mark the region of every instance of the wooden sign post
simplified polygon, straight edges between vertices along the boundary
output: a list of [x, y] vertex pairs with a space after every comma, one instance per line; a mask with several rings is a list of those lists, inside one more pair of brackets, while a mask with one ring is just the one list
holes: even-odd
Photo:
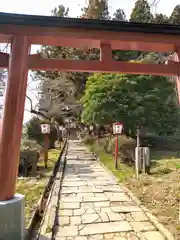
[[116, 137], [115, 144], [115, 169], [119, 168], [118, 167], [118, 162], [119, 148], [118, 137], [121, 133], [122, 135], [123, 125], [121, 122], [117, 122], [113, 124], [113, 133]]
[[41, 124], [41, 132], [44, 136], [44, 164], [45, 168], [47, 168], [48, 156], [49, 142], [50, 142], [49, 138], [50, 130], [50, 124]]

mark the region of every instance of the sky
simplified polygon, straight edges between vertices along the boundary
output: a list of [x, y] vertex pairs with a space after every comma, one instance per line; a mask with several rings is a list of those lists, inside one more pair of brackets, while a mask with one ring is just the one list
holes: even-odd
[[[81, 13], [81, 8], [89, 1], [85, 0], [25, 0], [27, 1], [19, 0], [6, 0], [1, 3], [0, 11], [2, 12], [21, 13], [27, 14], [44, 15], [50, 15], [51, 11], [54, 7], [59, 5], [62, 4], [65, 6], [69, 7], [70, 11], [70, 16], [72, 17], [76, 17], [80, 15]], [[123, 8], [126, 14], [128, 18], [136, 0], [109, 0], [109, 4], [110, 6], [109, 10], [111, 14], [112, 13], [118, 8]], [[175, 5], [180, 4], [180, 0], [160, 0], [158, 6], [157, 10], [158, 12], [162, 12], [165, 14], [170, 15]], [[153, 0], [149, 0], [150, 3]]]
[[[87, 4], [88, 0], [25, 0], [27, 1], [21, 0], [6, 0], [1, 2], [0, 11], [2, 12], [17, 13], [22, 14], [43, 15], [47, 15], [45, 16], [51, 15], [51, 10], [55, 8], [57, 6], [62, 4], [66, 7], [69, 7], [70, 11], [69, 12], [70, 17], [77, 17], [81, 15], [81, 8], [85, 6]], [[114, 13], [116, 9], [120, 8], [124, 10], [126, 14], [127, 18], [129, 17], [133, 7], [136, 0], [109, 0], [109, 10], [110, 14]], [[168, 16], [170, 15], [174, 7], [178, 4], [180, 4], [180, 0], [160, 0], [158, 5], [156, 9], [156, 12], [160, 12], [167, 15]], [[26, 122], [33, 116], [26, 110], [25, 110], [24, 115], [24, 122]], [[29, 92], [28, 94], [30, 95], [33, 100], [34, 104], [38, 101], [36, 99], [34, 95], [35, 94], [33, 94]], [[30, 109], [29, 101], [27, 100], [26, 99], [25, 109]], [[33, 46], [32, 51], [32, 53], [34, 53], [38, 50], [37, 46]], [[153, 0], [149, 0], [150, 3]]]

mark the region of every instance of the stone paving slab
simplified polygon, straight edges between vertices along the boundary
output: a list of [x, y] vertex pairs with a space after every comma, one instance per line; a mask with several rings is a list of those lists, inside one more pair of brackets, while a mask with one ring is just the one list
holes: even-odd
[[70, 141], [66, 158], [67, 162], [65, 170], [65, 175], [63, 181], [61, 195], [59, 213], [59, 223], [56, 238], [58, 240], [108, 240], [112, 239], [117, 240], [166, 240], [163, 236], [149, 220], [139, 205], [129, 196], [127, 192], [120, 187], [113, 176], [108, 173], [96, 160], [95, 162], [92, 153], [88, 153], [84, 145], [79, 141]]
[[98, 234], [110, 233], [123, 232], [127, 232], [132, 230], [131, 226], [130, 225], [127, 221], [120, 221], [122, 222], [117, 222], [101, 223], [97, 223], [84, 225], [80, 225], [79, 228], [79, 234], [84, 236]]

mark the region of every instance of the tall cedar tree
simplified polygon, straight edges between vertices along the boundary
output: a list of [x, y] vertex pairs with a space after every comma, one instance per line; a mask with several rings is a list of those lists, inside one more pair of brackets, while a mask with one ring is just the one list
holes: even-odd
[[153, 15], [152, 15], [150, 6], [148, 2], [149, 1], [143, 0], [138, 0], [135, 4], [134, 9], [133, 9], [131, 14], [130, 17], [130, 21], [133, 22], [137, 22], [148, 23], [152, 22], [153, 18]]
[[180, 25], [180, 5], [177, 5], [174, 9], [170, 17], [170, 23], [178, 25]]
[[160, 24], [169, 24], [170, 20], [167, 16], [161, 13], [157, 14], [156, 13], [153, 19], [153, 23]]

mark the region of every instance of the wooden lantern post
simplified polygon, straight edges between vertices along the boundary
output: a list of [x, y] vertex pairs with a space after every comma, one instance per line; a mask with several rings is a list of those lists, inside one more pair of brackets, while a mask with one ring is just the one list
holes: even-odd
[[119, 168], [118, 167], [118, 162], [119, 148], [118, 137], [121, 133], [122, 135], [123, 125], [121, 122], [117, 122], [113, 124], [113, 133], [116, 137], [115, 144], [115, 169]]
[[48, 156], [48, 152], [50, 140], [49, 138], [50, 130], [50, 124], [41, 124], [41, 131], [44, 136], [44, 164], [45, 168], [47, 168]]

